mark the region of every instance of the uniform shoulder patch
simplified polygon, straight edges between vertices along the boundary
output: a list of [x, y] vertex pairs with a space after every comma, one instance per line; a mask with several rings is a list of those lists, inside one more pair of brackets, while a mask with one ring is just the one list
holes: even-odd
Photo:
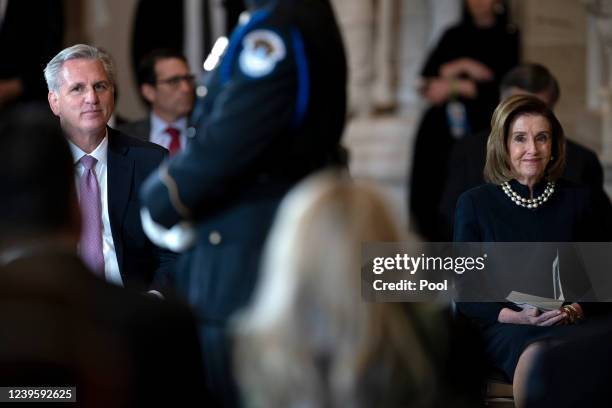
[[257, 29], [244, 36], [242, 43], [243, 47], [239, 59], [239, 66], [242, 72], [249, 77], [258, 78], [262, 77], [271, 73], [277, 64], [285, 58], [286, 54], [286, 49], [285, 44], [281, 37], [273, 31], [266, 29]]

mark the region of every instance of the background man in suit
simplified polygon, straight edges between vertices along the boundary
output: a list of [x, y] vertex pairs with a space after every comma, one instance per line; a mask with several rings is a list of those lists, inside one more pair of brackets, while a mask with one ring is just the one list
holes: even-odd
[[[465, 191], [484, 183], [483, 172], [486, 156], [486, 146], [490, 128], [457, 142], [451, 151], [446, 185], [443, 191], [440, 207], [439, 225], [440, 241], [451, 241], [455, 207], [459, 196]], [[518, 94], [527, 94], [536, 96], [547, 104], [550, 108], [554, 108], [560, 96], [560, 90], [558, 82], [546, 67], [538, 64], [522, 64], [509, 71], [502, 79], [500, 86], [500, 94], [502, 99]], [[610, 213], [609, 202], [603, 191], [603, 171], [601, 163], [593, 151], [581, 145], [566, 138], [566, 167], [563, 174], [563, 178], [581, 184], [588, 185], [594, 192], [604, 209], [604, 213]]]
[[185, 148], [187, 141], [187, 135], [188, 117], [193, 107], [195, 97], [194, 90], [194, 76], [189, 72], [189, 68], [185, 57], [178, 52], [168, 49], [158, 49], [145, 56], [140, 64], [138, 72], [138, 81], [142, 98], [150, 108], [149, 117], [139, 121], [123, 125], [119, 129], [129, 135], [144, 140], [153, 142], [168, 149], [171, 155]]
[[48, 108], [18, 110], [0, 123], [0, 150], [7, 155], [0, 162], [0, 188], [2, 192], [0, 203], [0, 324], [4, 334], [0, 343], [0, 384], [7, 386], [76, 386], [77, 407], [205, 406], [206, 391], [204, 387], [200, 353], [193, 317], [185, 306], [151, 298], [122, 289], [98, 279], [89, 272], [75, 253], [80, 233], [80, 220], [74, 182], [74, 167], [70, 150], [58, 124], [48, 113]]
[[132, 138], [106, 126], [114, 107], [115, 70], [110, 56], [105, 52], [89, 45], [78, 44], [61, 51], [48, 63], [44, 71], [49, 91], [48, 100], [52, 111], [58, 117], [68, 139], [75, 163], [75, 175], [83, 218], [83, 232], [80, 244], [80, 254], [90, 269], [114, 283], [139, 289], [149, 288], [154, 278], [162, 280], [174, 261], [176, 254], [156, 248], [144, 235], [139, 214], [138, 193], [141, 182], [159, 165], [168, 152], [160, 146]]

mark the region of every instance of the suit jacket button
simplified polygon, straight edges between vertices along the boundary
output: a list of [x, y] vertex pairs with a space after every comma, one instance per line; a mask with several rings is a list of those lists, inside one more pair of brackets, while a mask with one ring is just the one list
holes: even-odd
[[219, 245], [217, 244], [221, 243], [222, 237], [220, 233], [218, 231], [214, 230], [215, 231], [210, 232], [209, 236], [209, 240], [210, 244], [215, 245]]
[[187, 128], [187, 136], [189, 139], [193, 139], [195, 137], [196, 133], [196, 129], [192, 126]]

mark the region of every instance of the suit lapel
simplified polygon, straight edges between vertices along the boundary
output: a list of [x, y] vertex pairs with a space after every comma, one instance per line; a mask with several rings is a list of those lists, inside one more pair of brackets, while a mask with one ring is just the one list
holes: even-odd
[[150, 141], [150, 119], [148, 116], [147, 118], [135, 124], [134, 135], [131, 135], [137, 137], [141, 140], [146, 141]]
[[134, 170], [134, 161], [127, 154], [129, 147], [122, 143], [115, 130], [109, 128], [108, 171], [107, 189], [108, 193], [109, 215], [111, 229], [119, 266], [120, 272], [123, 272], [123, 249], [122, 234], [124, 217], [133, 184]]

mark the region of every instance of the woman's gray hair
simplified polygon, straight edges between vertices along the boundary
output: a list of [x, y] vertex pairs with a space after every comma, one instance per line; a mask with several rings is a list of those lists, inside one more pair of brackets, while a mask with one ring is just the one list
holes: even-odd
[[88, 59], [99, 60], [102, 64], [105, 71], [114, 89], [116, 84], [115, 77], [115, 69], [113, 61], [110, 55], [105, 50], [86, 44], [76, 44], [76, 45], [66, 48], [57, 54], [46, 66], [44, 70], [44, 75], [49, 91], [58, 92], [61, 85], [61, 81], [59, 75], [64, 63], [69, 60], [78, 59]]

